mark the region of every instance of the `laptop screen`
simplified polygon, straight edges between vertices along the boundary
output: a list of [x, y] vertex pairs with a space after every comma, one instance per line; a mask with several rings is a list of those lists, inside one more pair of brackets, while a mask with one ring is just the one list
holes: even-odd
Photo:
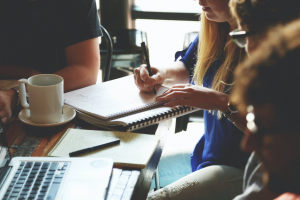
[[0, 121], [0, 174], [1, 176], [1, 172], [2, 168], [6, 166], [9, 162], [11, 158], [10, 155], [6, 139], [3, 126], [2, 127], [1, 118]]

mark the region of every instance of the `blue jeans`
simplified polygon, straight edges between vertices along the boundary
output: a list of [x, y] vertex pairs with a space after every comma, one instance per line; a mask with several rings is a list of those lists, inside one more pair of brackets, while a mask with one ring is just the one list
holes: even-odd
[[148, 200], [212, 200], [232, 200], [236, 196], [243, 192], [242, 188], [243, 182], [243, 175], [244, 171], [230, 166], [214, 165], [201, 169], [190, 174], [172, 183], [167, 186], [156, 191], [148, 194]]
[[[160, 187], [164, 188], [148, 194], [148, 200], [161, 200], [165, 199], [172, 200], [186, 199], [190, 200], [194, 199], [215, 200], [232, 199], [236, 196], [242, 193], [243, 175], [244, 170], [241, 170], [233, 167], [217, 165], [204, 168], [192, 173], [190, 161], [190, 156], [196, 144], [204, 132], [204, 127], [202, 126], [198, 133], [184, 132], [179, 133], [172, 136], [167, 141], [158, 166]], [[152, 182], [151, 189], [155, 187], [154, 179]]]
[[[191, 154], [196, 144], [204, 133], [204, 123], [197, 123], [197, 129], [199, 126], [199, 130], [196, 132], [188, 131], [190, 132], [181, 132], [173, 135], [168, 138], [161, 156], [160, 161], [158, 165], [159, 177], [160, 187], [164, 187], [170, 184], [191, 173], [192, 171], [190, 160]], [[151, 186], [150, 191], [155, 187], [155, 183], [153, 178]]]

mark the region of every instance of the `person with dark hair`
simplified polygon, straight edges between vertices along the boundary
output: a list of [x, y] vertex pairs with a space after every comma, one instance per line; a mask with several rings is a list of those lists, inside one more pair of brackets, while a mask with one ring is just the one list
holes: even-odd
[[[42, 73], [54, 73], [63, 77], [64, 81], [64, 90], [65, 92], [97, 83], [96, 82], [100, 64], [99, 42], [98, 37], [102, 36], [98, 16], [95, 0], [0, 0], [0, 7], [0, 76], [1, 80], [7, 80], [25, 78]], [[17, 88], [13, 87], [13, 89], [9, 88], [0, 91], [0, 116], [3, 124], [11, 117], [13, 111], [18, 109], [18, 97]]]
[[[269, 29], [279, 24], [283, 25], [288, 23], [295, 19], [299, 18], [300, 12], [297, 8], [299, 3], [297, 1], [289, 0], [283, 4], [281, 1], [257, 0], [230, 0], [229, 6], [230, 5], [233, 16], [235, 16], [237, 20], [239, 28], [230, 33], [231, 36], [238, 46], [245, 47], [247, 53], [251, 58], [253, 52], [264, 45], [264, 40], [268, 39]], [[262, 176], [263, 168], [260, 161], [255, 154], [252, 154], [249, 159], [244, 176], [245, 181], [244, 182], [244, 193], [236, 198], [240, 200], [243, 199], [270, 199], [270, 193], [268, 188], [263, 187]], [[245, 118], [240, 115], [240, 123], [246, 123]]]
[[300, 12], [299, 10], [300, 2], [293, 0], [287, 0], [283, 2], [279, 0], [230, 0], [229, 5], [231, 9], [232, 15], [236, 18], [239, 28], [231, 32], [230, 34], [234, 39], [238, 46], [242, 47], [246, 47], [246, 51], [251, 54], [251, 51], [255, 50], [266, 36], [268, 30], [276, 25], [281, 24], [285, 24], [291, 21], [300, 17]]
[[239, 65], [235, 74], [236, 85], [234, 87], [231, 99], [239, 107], [239, 111], [246, 114], [248, 132], [245, 135], [242, 142], [243, 149], [247, 152], [254, 152], [248, 162], [245, 173], [244, 180], [244, 193], [236, 197], [235, 200], [273, 199], [277, 197], [280, 199], [300, 199], [300, 131], [298, 125], [300, 120], [299, 111], [300, 93], [298, 88], [300, 84], [299, 73], [300, 75], [300, 20], [296, 20], [284, 26], [280, 25], [269, 32], [268, 36], [260, 47], [255, 50], [251, 55], [251, 59], [248, 59]]

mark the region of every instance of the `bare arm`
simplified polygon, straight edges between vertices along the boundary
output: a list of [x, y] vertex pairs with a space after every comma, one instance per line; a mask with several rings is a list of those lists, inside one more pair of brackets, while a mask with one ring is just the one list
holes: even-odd
[[10, 65], [0, 64], [0, 78], [3, 79], [15, 79], [28, 78], [31, 76], [41, 73], [31, 68], [25, 68], [23, 67]]
[[[66, 56], [67, 60], [67, 66], [64, 68], [54, 73], [64, 77], [64, 86], [65, 92], [76, 89], [91, 85], [96, 83], [100, 65], [100, 57], [98, 43], [98, 38], [94, 38], [70, 46], [65, 49]], [[15, 91], [11, 89], [7, 91], [0, 91], [0, 116], [3, 123], [5, 123], [11, 116], [13, 111], [16, 106], [17, 100], [17, 95]], [[1, 78], [12, 79], [29, 78], [29, 77], [41, 73], [33, 69], [16, 66], [0, 65], [0, 70]]]
[[[228, 108], [227, 105], [230, 100], [230, 95], [205, 87], [188, 84], [179, 84], [175, 85], [162, 95], [157, 97], [157, 101], [168, 102], [164, 105], [169, 107], [181, 105], [191, 106], [199, 108], [206, 110], [218, 110], [225, 113]], [[245, 132], [246, 130], [246, 123], [245, 116], [241, 116], [238, 112], [237, 114], [233, 114], [228, 117], [229, 120], [242, 131]]]
[[178, 61], [176, 62], [175, 62], [171, 65], [163, 67], [163, 68], [166, 72], [166, 76], [165, 80], [163, 84], [166, 85], [170, 86], [171, 83], [171, 85], [178, 84], [188, 84], [190, 79], [190, 75], [183, 62], [179, 61]]
[[[99, 70], [100, 66], [100, 56], [98, 42], [98, 38], [94, 38], [84, 41], [83, 41], [65, 48], [65, 52], [67, 61], [67, 66], [58, 71], [54, 73], [61, 76], [64, 78], [65, 92], [87, 86], [91, 85], [96, 83]], [[31, 68], [27, 68], [19, 66], [0, 64], [0, 79], [13, 79], [28, 78], [33, 75], [40, 74], [40, 72], [36, 70]]]
[[67, 61], [67, 67], [66, 67], [54, 73], [61, 76], [64, 78], [64, 88], [65, 92], [77, 89], [91, 85], [96, 83], [99, 70], [100, 66], [100, 56], [99, 49], [98, 38], [94, 38], [84, 41], [83, 41], [65, 48], [65, 52]]

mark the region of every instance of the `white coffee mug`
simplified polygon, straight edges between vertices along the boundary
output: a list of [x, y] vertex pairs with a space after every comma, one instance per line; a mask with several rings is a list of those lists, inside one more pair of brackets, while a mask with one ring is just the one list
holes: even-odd
[[[31, 77], [27, 79], [20, 79], [19, 82], [20, 98], [22, 106], [26, 109], [30, 109], [30, 115], [31, 119], [34, 123], [41, 124], [51, 124], [56, 123], [61, 121], [63, 116], [63, 105], [64, 81], [62, 77], [57, 75], [51, 74], [42, 74], [36, 75]], [[25, 84], [27, 85], [28, 95], [29, 99], [29, 103], [27, 102]]]

